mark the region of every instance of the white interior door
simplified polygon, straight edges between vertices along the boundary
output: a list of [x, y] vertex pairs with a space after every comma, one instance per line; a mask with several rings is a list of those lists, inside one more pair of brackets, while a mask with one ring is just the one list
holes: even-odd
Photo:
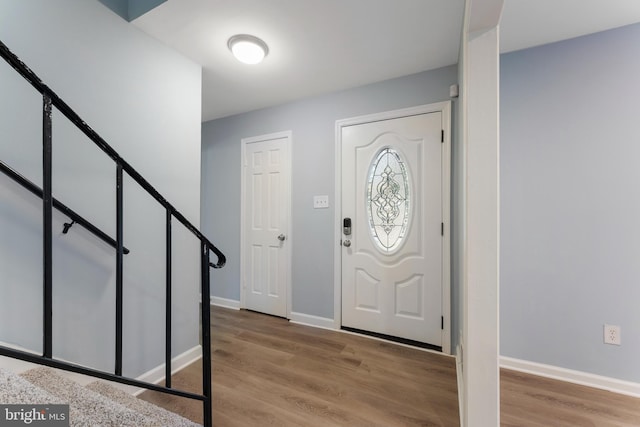
[[243, 139], [243, 184], [242, 267], [243, 275], [242, 300], [244, 308], [287, 318], [288, 313], [290, 258], [289, 225], [290, 209], [290, 131], [258, 137]]
[[342, 325], [349, 327], [422, 342], [442, 347], [443, 343], [443, 238], [445, 230], [443, 200], [450, 195], [443, 193], [443, 113], [435, 112], [341, 127], [341, 205], [342, 217], [351, 219], [351, 234], [342, 233]]

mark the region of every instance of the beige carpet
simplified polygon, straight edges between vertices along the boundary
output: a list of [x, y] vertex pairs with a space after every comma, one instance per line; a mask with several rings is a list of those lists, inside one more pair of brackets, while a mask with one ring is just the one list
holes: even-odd
[[75, 427], [86, 426], [142, 427], [195, 427], [199, 425], [159, 407], [136, 398], [104, 382], [94, 382], [85, 387], [61, 376], [52, 369], [40, 367], [25, 372], [19, 375], [0, 369], [0, 404], [70, 404], [70, 425]]

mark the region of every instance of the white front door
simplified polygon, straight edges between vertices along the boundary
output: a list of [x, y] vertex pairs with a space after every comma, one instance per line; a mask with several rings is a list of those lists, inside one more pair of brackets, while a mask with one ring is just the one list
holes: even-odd
[[281, 132], [242, 140], [243, 153], [242, 157], [243, 161], [242, 245], [242, 306], [248, 309], [283, 317], [288, 315], [290, 256], [289, 225], [290, 199], [290, 150], [291, 132]]
[[443, 347], [443, 284], [449, 256], [444, 257], [445, 246], [445, 214], [448, 210], [448, 167], [443, 168], [444, 158], [448, 159], [448, 144], [444, 144], [444, 132], [443, 111], [432, 112], [351, 125], [340, 126], [341, 155], [341, 211], [343, 223], [351, 220], [351, 230], [342, 230], [341, 266], [342, 270], [342, 326], [423, 342], [439, 347]]

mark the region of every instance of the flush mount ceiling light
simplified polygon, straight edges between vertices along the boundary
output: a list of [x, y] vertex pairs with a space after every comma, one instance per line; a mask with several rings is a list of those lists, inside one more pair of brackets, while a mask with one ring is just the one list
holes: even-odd
[[232, 36], [228, 41], [228, 47], [235, 57], [240, 61], [247, 64], [258, 64], [268, 55], [268, 47], [264, 41], [254, 36], [243, 34]]

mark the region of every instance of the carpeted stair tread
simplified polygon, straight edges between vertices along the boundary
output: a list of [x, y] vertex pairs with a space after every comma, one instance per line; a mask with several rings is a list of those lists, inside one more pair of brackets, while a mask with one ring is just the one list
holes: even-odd
[[55, 396], [40, 388], [35, 386], [25, 379], [11, 372], [0, 368], [0, 404], [29, 404], [33, 405], [40, 404], [67, 404], [68, 401]]
[[170, 427], [201, 427], [200, 425], [193, 422], [176, 414], [159, 407], [148, 402], [137, 398], [109, 384], [102, 381], [96, 381], [86, 386], [86, 388], [102, 395], [132, 410], [142, 414], [149, 418], [154, 420], [158, 425]]
[[20, 374], [26, 380], [64, 401], [71, 402], [70, 413], [71, 426], [95, 426], [134, 427], [159, 426], [155, 421], [118, 403], [108, 400], [103, 396], [88, 389], [71, 380], [64, 378], [51, 369], [39, 367]]
[[[29, 404], [33, 405], [46, 404], [69, 404], [68, 400], [55, 395], [35, 385], [26, 379], [16, 374], [0, 369], [0, 403], [7, 404]], [[74, 422], [70, 425], [77, 426], [87, 426], [91, 425], [91, 419], [80, 412], [70, 410], [70, 417]]]

